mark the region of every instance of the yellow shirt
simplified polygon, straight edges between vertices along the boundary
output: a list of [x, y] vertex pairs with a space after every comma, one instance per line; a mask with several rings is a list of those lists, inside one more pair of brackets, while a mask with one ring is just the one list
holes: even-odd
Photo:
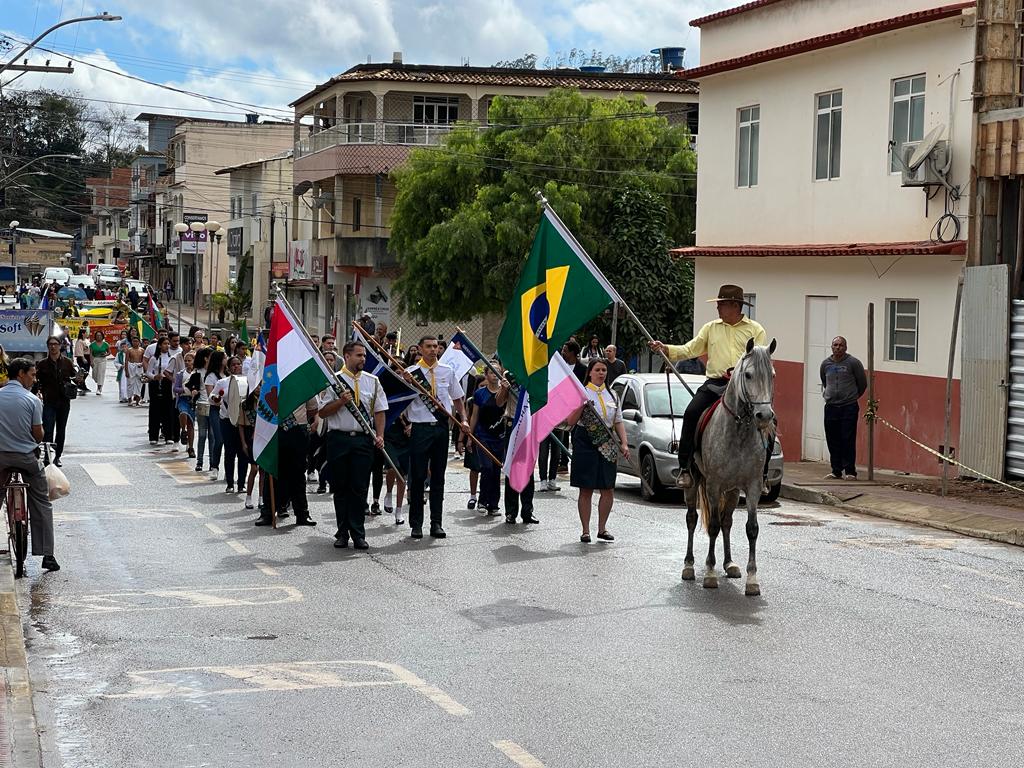
[[747, 342], [752, 338], [757, 345], [767, 345], [765, 329], [758, 323], [744, 316], [734, 325], [729, 325], [719, 319], [706, 323], [700, 330], [694, 339], [685, 345], [667, 345], [666, 352], [670, 360], [674, 361], [691, 359], [707, 353], [708, 358], [706, 375], [710, 378], [720, 378], [742, 358], [746, 351]]

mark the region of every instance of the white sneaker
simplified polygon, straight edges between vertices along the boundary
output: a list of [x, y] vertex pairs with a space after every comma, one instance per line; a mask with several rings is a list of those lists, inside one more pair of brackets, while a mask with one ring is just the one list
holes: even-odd
[[216, 481], [219, 476], [219, 468], [212, 468], [209, 472], [209, 479], [212, 481]]
[[547, 483], [547, 490], [551, 491], [556, 492], [560, 490], [560, 486], [553, 480], [549, 480]]
[[245, 509], [253, 509], [254, 507], [252, 497], [250, 494], [247, 494], [245, 500]]

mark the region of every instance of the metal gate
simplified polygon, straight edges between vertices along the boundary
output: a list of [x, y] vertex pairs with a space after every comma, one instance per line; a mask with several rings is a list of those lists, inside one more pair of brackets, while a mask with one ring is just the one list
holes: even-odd
[[[1005, 453], [1008, 472], [1013, 451], [1020, 457], [1015, 461], [1024, 474], [1024, 419], [1017, 433], [1017, 443], [1013, 437], [1007, 438], [1008, 325], [1009, 309], [1009, 269], [1007, 265], [967, 267], [965, 271], [961, 319], [961, 326], [960, 459], [964, 464], [991, 477], [1002, 479]], [[1024, 379], [1020, 381], [1021, 416], [1024, 416]], [[1019, 344], [1024, 353], [1024, 333]]]
[[1006, 479], [1024, 480], [1024, 301], [1014, 299], [1012, 306], [1010, 340], [1010, 365], [1009, 414], [1007, 424], [1006, 459]]

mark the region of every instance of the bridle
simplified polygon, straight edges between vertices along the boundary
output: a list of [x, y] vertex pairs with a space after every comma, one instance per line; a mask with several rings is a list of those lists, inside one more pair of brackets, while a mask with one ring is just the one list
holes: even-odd
[[[728, 387], [722, 397], [722, 406], [738, 425], [745, 426], [752, 422], [754, 415], [755, 407], [761, 405], [773, 405], [773, 399], [761, 401], [749, 399], [746, 389], [743, 369], [733, 371], [732, 379], [736, 384], [736, 396], [739, 406], [734, 410], [730, 408], [726, 396]], [[736, 368], [744, 367], [749, 355], [745, 355], [741, 360], [741, 365]], [[774, 393], [772, 388], [772, 398]]]

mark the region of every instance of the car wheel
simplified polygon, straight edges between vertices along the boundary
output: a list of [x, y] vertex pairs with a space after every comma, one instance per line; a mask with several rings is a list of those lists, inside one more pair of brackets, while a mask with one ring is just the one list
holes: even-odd
[[780, 482], [774, 485], [770, 486], [769, 491], [767, 494], [762, 495], [761, 500], [763, 502], [773, 502], [777, 500], [780, 494], [782, 482]]
[[641, 457], [640, 464], [640, 471], [642, 480], [641, 485], [641, 494], [644, 499], [650, 501], [655, 501], [661, 498], [664, 494], [664, 487], [658, 478], [654, 457], [650, 452], [644, 452]]

